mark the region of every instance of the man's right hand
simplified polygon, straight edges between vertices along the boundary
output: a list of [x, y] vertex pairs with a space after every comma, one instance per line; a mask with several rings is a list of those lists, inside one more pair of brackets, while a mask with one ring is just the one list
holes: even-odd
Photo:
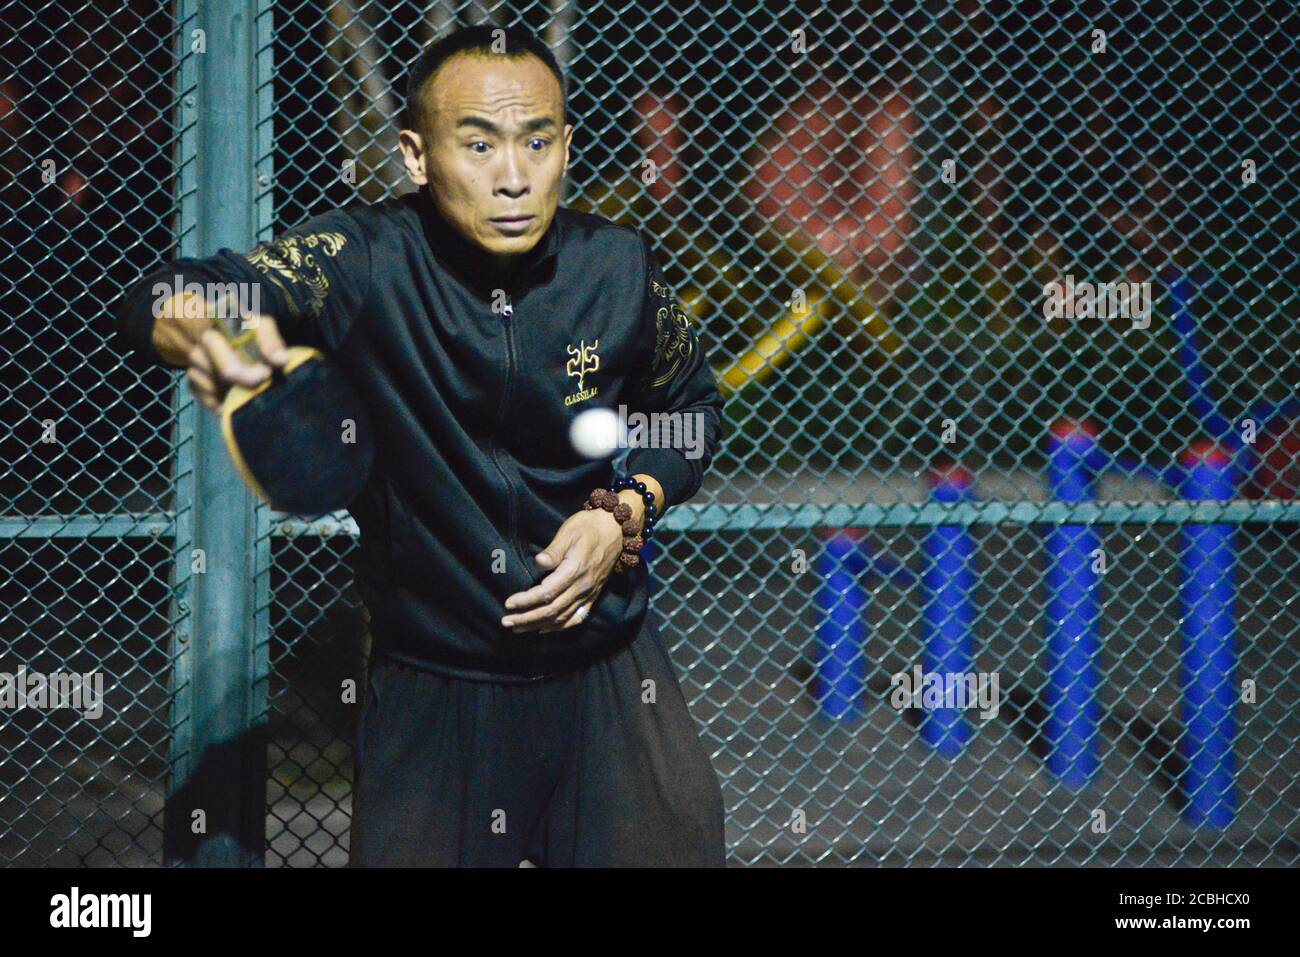
[[156, 352], [171, 366], [187, 368], [187, 381], [194, 396], [208, 409], [218, 410], [232, 384], [253, 389], [270, 377], [273, 368], [283, 367], [288, 358], [287, 348], [272, 317], [264, 315], [249, 316], [248, 323], [254, 330], [261, 362], [249, 362], [241, 356], [207, 318], [186, 314], [184, 296], [171, 298], [162, 304], [159, 317], [154, 324], [152, 339]]
[[249, 317], [248, 324], [253, 326], [257, 345], [262, 361], [250, 362], [237, 352], [217, 328], [207, 328], [188, 352], [187, 382], [193, 395], [207, 408], [218, 411], [230, 387], [235, 384], [252, 390], [270, 378], [273, 368], [283, 367], [288, 359], [288, 351], [273, 319], [264, 315]]

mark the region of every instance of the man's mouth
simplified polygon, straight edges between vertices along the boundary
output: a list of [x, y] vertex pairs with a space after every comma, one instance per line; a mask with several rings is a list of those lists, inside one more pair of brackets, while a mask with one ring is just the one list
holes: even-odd
[[502, 225], [511, 226], [522, 226], [532, 221], [535, 217], [531, 215], [511, 215], [513, 216], [496, 217], [490, 220], [491, 222]]

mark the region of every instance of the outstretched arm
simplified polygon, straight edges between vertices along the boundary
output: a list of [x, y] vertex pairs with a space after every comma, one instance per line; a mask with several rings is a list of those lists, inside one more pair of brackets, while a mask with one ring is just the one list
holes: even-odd
[[[150, 362], [185, 368], [191, 389], [204, 405], [215, 409], [231, 384], [255, 387], [288, 358], [285, 345], [308, 345], [330, 354], [342, 341], [369, 285], [369, 250], [360, 226], [346, 210], [333, 210], [242, 254], [226, 248], [207, 258], [181, 258], [152, 271], [129, 289], [114, 311], [118, 330], [125, 349]], [[215, 298], [228, 294], [246, 310], [242, 325], [265, 361], [254, 362], [241, 355], [215, 326], [211, 316]]]

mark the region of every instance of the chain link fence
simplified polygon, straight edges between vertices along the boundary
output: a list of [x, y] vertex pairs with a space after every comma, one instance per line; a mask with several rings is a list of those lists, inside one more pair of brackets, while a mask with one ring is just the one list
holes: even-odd
[[[456, 23], [526, 24], [544, 36], [568, 72], [575, 147], [564, 204], [649, 230], [728, 398], [726, 444], [697, 498], [668, 515], [652, 570], [661, 627], [723, 784], [731, 860], [756, 864], [1007, 865], [1294, 865], [1300, 856], [1297, 639], [1300, 635], [1300, 408], [1297, 404], [1296, 23], [1285, 7], [953, 4], [471, 4], [310, 0], [164, 8], [132, 0], [112, 10], [0, 0], [10, 32], [0, 49], [3, 258], [18, 304], [4, 330], [0, 494], [0, 671], [101, 673], [105, 688], [100, 719], [50, 707], [0, 710], [0, 861], [7, 865], [164, 863], [189, 858], [195, 796], [233, 792], [232, 859], [278, 867], [346, 864], [355, 705], [340, 702], [340, 687], [364, 676], [368, 629], [348, 571], [356, 528], [344, 514], [307, 522], [209, 494], [201, 415], [175, 375], [128, 362], [111, 343], [108, 303], [157, 261], [265, 239], [326, 208], [406, 190], [395, 150], [403, 71], [420, 47]], [[192, 596], [196, 527], [245, 523], [228, 581], [251, 640], [236, 647], [234, 671], [213, 671]], [[237, 117], [246, 163], [228, 164], [214, 114]]]

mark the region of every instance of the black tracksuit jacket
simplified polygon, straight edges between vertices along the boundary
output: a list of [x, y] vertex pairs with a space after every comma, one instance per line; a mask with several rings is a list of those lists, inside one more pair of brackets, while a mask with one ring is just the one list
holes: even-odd
[[509, 288], [496, 278], [488, 258], [455, 234], [424, 189], [377, 203], [331, 210], [244, 254], [224, 248], [209, 258], [182, 258], [151, 272], [129, 290], [114, 312], [127, 347], [148, 362], [160, 362], [151, 342], [155, 282], [259, 282], [261, 311], [274, 317], [288, 344], [315, 346], [339, 363], [366, 404], [376, 432], [377, 460], [366, 488], [348, 508], [361, 530], [354, 568], [377, 652], [444, 675], [481, 680], [527, 681], [562, 673], [609, 654], [635, 637], [647, 612], [647, 571], [642, 562], [627, 574], [612, 574], [584, 623], [566, 631], [515, 635], [501, 625], [505, 599], [545, 578], [533, 560], [593, 489], [613, 480], [611, 461], [583, 459], [570, 445], [567, 428], [577, 414], [591, 407], [696, 414], [703, 425], [703, 454], [639, 444], [628, 452], [625, 471], [655, 476], [670, 507], [694, 496], [720, 443], [722, 398], [690, 321], [668, 289], [650, 244], [639, 230], [561, 207], [539, 243], [525, 255]]

